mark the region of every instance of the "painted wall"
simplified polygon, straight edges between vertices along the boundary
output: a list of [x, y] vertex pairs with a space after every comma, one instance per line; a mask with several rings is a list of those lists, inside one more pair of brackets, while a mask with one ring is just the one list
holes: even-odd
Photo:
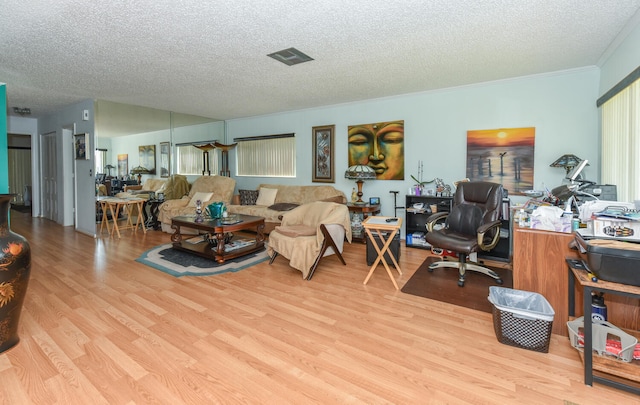
[[6, 113], [7, 109], [6, 104], [6, 86], [4, 83], [0, 83], [0, 193], [8, 194], [8, 188], [9, 184], [8, 179], [8, 152], [7, 145], [8, 147], [7, 130], [7, 117]]
[[[94, 163], [95, 158], [93, 153], [88, 154], [90, 159], [84, 160], [75, 160], [72, 134], [83, 133], [89, 133], [89, 150], [95, 149], [94, 122], [94, 100], [85, 100], [79, 103], [72, 105], [39, 120], [39, 134], [55, 132], [58, 139], [57, 146], [57, 164], [56, 169], [58, 181], [58, 205], [59, 209], [57, 222], [65, 226], [73, 225], [77, 217], [76, 229], [90, 235], [95, 235], [95, 204], [78, 204], [76, 215], [74, 219], [74, 202], [76, 198], [80, 201], [95, 201]], [[73, 133], [64, 135], [63, 127], [69, 127], [74, 128]], [[89, 120], [83, 122], [83, 110], [89, 110]], [[79, 184], [77, 197], [75, 187], [75, 176], [77, 176]]]
[[635, 27], [629, 31], [626, 38], [613, 50], [611, 54], [601, 66], [601, 76], [600, 81], [599, 96], [603, 95], [621, 80], [634, 70], [640, 66], [640, 29], [640, 10], [629, 25]]
[[[468, 130], [490, 129], [514, 127], [536, 127], [534, 185], [537, 190], [544, 185], [551, 188], [561, 184], [565, 173], [563, 169], [548, 167], [552, 162], [565, 153], [572, 153], [593, 163], [586, 171], [587, 178], [597, 181], [598, 171], [590, 169], [599, 165], [597, 110], [595, 104], [598, 92], [599, 72], [596, 66], [580, 69], [478, 84], [469, 86], [333, 106], [227, 121], [227, 142], [232, 142], [234, 137], [253, 136], [296, 132], [297, 179], [277, 179], [246, 177], [236, 177], [238, 188], [254, 189], [258, 184], [273, 182], [288, 184], [322, 184], [311, 182], [312, 158], [311, 127], [336, 124], [335, 143], [335, 187], [350, 195], [355, 183], [343, 177], [348, 164], [347, 147], [347, 129], [348, 125], [396, 120], [405, 120], [405, 181], [368, 181], [364, 183], [364, 198], [375, 196], [381, 197], [382, 215], [394, 215], [392, 190], [399, 191], [398, 205], [404, 205], [404, 197], [413, 182], [409, 175], [417, 175], [418, 162], [422, 160], [424, 167], [423, 180], [439, 177], [449, 184], [466, 177], [466, 135]], [[231, 153], [232, 173], [236, 173], [235, 154]], [[514, 197], [511, 201], [522, 202], [526, 197]]]

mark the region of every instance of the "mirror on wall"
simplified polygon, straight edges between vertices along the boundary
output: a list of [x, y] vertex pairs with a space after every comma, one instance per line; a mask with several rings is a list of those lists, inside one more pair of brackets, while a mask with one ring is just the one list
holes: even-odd
[[[210, 118], [106, 101], [98, 100], [95, 104], [96, 173], [105, 175], [96, 177], [111, 186], [111, 179], [134, 181], [166, 177], [176, 172], [175, 145], [210, 141], [224, 142], [224, 121]], [[114, 195], [122, 189], [119, 182], [114, 182], [115, 187], [97, 187], [98, 194]]]

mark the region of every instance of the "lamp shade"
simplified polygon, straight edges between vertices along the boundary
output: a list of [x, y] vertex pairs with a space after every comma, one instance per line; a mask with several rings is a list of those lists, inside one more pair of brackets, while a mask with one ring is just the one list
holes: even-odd
[[359, 180], [376, 179], [376, 174], [374, 170], [370, 167], [366, 165], [353, 165], [348, 168], [345, 172], [345, 178], [350, 179]]
[[150, 172], [147, 168], [140, 166], [139, 166], [131, 169], [130, 173], [133, 174], [149, 174]]
[[571, 154], [564, 154], [553, 162], [549, 167], [564, 167], [567, 173], [568, 173], [583, 160], [575, 155]]

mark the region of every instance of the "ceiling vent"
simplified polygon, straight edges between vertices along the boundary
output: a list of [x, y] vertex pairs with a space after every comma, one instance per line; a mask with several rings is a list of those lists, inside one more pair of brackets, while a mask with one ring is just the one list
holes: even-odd
[[314, 59], [306, 55], [298, 50], [294, 48], [289, 48], [268, 55], [266, 55], [285, 64], [289, 66], [314, 60]]

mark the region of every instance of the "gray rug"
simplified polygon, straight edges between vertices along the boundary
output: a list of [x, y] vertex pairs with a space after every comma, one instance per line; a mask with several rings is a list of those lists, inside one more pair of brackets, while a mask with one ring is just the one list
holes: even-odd
[[171, 244], [164, 244], [155, 247], [143, 253], [136, 261], [176, 277], [187, 276], [204, 276], [215, 275], [230, 272], [236, 272], [242, 270], [269, 259], [269, 257], [266, 252], [266, 243], [265, 249], [251, 254], [226, 261], [222, 264], [218, 264], [216, 261], [192, 254], [171, 248]]

